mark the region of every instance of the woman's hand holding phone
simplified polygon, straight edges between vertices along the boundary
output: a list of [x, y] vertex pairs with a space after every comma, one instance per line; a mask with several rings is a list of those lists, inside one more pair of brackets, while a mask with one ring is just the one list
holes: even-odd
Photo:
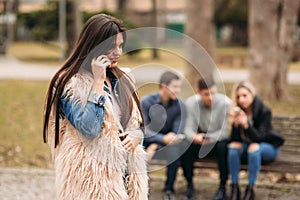
[[96, 57], [92, 60], [91, 67], [92, 65], [92, 70], [94, 77], [95, 80], [100, 79], [106, 79], [106, 68], [111, 66], [111, 62], [107, 56], [105, 55], [101, 55], [97, 57]]
[[237, 107], [234, 111], [234, 115], [233, 113], [234, 119], [234, 123], [235, 127], [241, 126], [245, 129], [249, 128], [248, 127], [248, 118], [246, 114], [243, 110], [239, 109], [238, 111]]
[[94, 58], [91, 63], [92, 72], [94, 77], [94, 83], [92, 87], [92, 90], [98, 93], [103, 94], [104, 94], [103, 87], [104, 89], [104, 82], [106, 79], [106, 68], [111, 66], [111, 62], [106, 55], [101, 55], [99, 56]]

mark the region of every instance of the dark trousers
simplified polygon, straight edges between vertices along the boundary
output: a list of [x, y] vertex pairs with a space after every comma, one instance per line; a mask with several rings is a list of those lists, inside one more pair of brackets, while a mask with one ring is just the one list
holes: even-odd
[[155, 154], [153, 158], [154, 159], [166, 160], [167, 161], [166, 179], [164, 189], [164, 191], [170, 191], [174, 192], [174, 185], [176, 178], [178, 168], [180, 164], [180, 157], [183, 153], [181, 149], [181, 144], [176, 144], [178, 145], [169, 145], [163, 146], [155, 152]]
[[[228, 178], [227, 154], [227, 147], [228, 141], [226, 140], [222, 140], [224, 141], [219, 141], [214, 144], [210, 145], [203, 145], [203, 146], [195, 144], [192, 143], [185, 153], [181, 156], [182, 167], [183, 169], [184, 175], [187, 181], [188, 187], [192, 186], [193, 184], [193, 177], [194, 173], [193, 172], [195, 159], [199, 158], [199, 153], [200, 149], [201, 149], [201, 153], [204, 157], [202, 158], [216, 159], [218, 164], [218, 168], [220, 177], [220, 186], [225, 186]], [[203, 148], [202, 150], [201, 148], [202, 146]]]
[[174, 183], [176, 179], [177, 170], [179, 166], [179, 160], [176, 160], [174, 161], [167, 166], [166, 176], [167, 178], [165, 184], [164, 191], [170, 191], [174, 192]]

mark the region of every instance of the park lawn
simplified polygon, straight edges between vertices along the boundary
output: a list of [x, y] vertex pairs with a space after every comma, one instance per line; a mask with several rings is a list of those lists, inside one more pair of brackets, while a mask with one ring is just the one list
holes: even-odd
[[[31, 81], [0, 80], [0, 97], [1, 101], [0, 108], [0, 120], [1, 124], [0, 129], [0, 166], [23, 166], [46, 167], [51, 167], [52, 164], [49, 145], [43, 143], [42, 133], [43, 105], [46, 92], [49, 82]], [[274, 115], [295, 115], [300, 116], [300, 110], [299, 106], [300, 98], [300, 88], [296, 86], [290, 86], [290, 90], [294, 93], [294, 100], [291, 102], [277, 102], [270, 105], [273, 111]], [[157, 90], [157, 85], [140, 88], [140, 97]], [[225, 84], [226, 92], [229, 96], [232, 84]]]
[[[0, 108], [0, 166], [27, 166], [48, 167], [52, 165], [49, 147], [43, 143], [42, 134], [42, 120], [43, 104], [48, 84], [48, 82], [32, 81], [8, 81], [0, 80], [0, 97], [1, 101]], [[59, 66], [59, 48], [57, 44], [48, 43], [26, 42], [18, 42], [11, 45], [8, 50], [8, 54], [17, 58], [23, 61], [40, 64]], [[150, 48], [142, 51], [137, 56], [132, 56], [126, 55], [121, 58], [120, 63], [126, 67], [133, 67], [147, 63], [158, 63], [164, 65], [171, 66], [178, 69], [183, 69], [185, 62], [181, 57], [170, 52], [162, 50], [159, 51], [159, 60], [152, 60]], [[291, 102], [286, 101], [270, 103], [274, 115], [283, 115], [300, 116], [300, 110], [299, 106], [300, 100], [300, 87], [293, 85], [288, 87], [293, 98]], [[232, 47], [228, 48], [224, 47], [219, 47], [215, 52], [220, 55], [234, 55], [247, 56], [247, 49], [243, 48]], [[140, 95], [143, 96], [150, 92], [157, 91], [157, 85], [151, 85], [140, 89]], [[225, 84], [226, 94], [230, 96], [230, 91], [233, 84]], [[300, 70], [300, 63], [294, 63], [290, 69]], [[188, 96], [187, 89], [182, 88], [182, 96], [184, 99]]]
[[31, 166], [48, 167], [50, 163], [50, 154], [48, 146], [43, 143], [42, 132], [42, 123], [43, 103], [48, 83], [44, 82], [26, 81], [8, 81], [0, 80], [0, 97], [1, 101], [0, 108], [0, 120], [1, 124], [0, 129], [0, 166]]
[[[58, 43], [24, 42], [15, 42], [10, 45], [8, 49], [8, 54], [22, 61], [37, 64], [47, 65], [54, 66], [59, 66], [63, 63], [60, 60], [60, 49]], [[165, 50], [158, 50], [159, 54], [159, 59], [152, 59], [152, 51], [149, 49], [145, 49], [134, 55], [125, 54], [121, 57], [120, 62], [123, 67], [134, 67], [142, 65], [146, 63], [158, 63], [162, 65], [170, 66], [176, 68], [181, 68], [185, 65], [185, 61], [179, 56]]]
[[57, 66], [61, 65], [60, 58], [60, 49], [58, 43], [50, 42], [52, 43], [32, 42], [13, 42], [8, 48], [8, 52], [7, 50], [8, 55], [15, 57], [21, 61], [27, 62], [29, 63], [40, 64], [50, 66]]
[[[26, 62], [48, 66], [60, 66], [63, 64], [60, 60], [60, 50], [59, 43], [55, 42], [49, 42], [45, 43], [39, 42], [13, 42], [8, 48], [8, 55], [15, 57], [20, 60]], [[183, 69], [187, 62], [180, 56], [173, 53], [176, 52], [181, 52], [180, 55], [184, 55], [183, 50], [178, 49], [172, 53], [172, 46], [165, 46], [165, 50], [161, 49], [158, 50], [159, 59], [152, 59], [152, 53], [151, 49], [142, 49], [139, 53], [132, 56], [125, 54], [121, 57], [120, 62], [124, 67], [134, 67], [142, 65], [146, 63], [157, 63], [168, 66], [178, 69]], [[217, 47], [215, 52], [216, 58], [225, 57], [230, 60], [231, 60], [237, 57], [242, 58], [249, 57], [249, 50], [245, 47], [234, 47], [221, 46]], [[226, 64], [222, 63], [216, 63], [217, 67], [220, 68], [241, 69], [241, 66], [236, 66], [230, 62]], [[292, 62], [289, 67], [290, 70], [296, 70], [300, 71], [300, 61]]]

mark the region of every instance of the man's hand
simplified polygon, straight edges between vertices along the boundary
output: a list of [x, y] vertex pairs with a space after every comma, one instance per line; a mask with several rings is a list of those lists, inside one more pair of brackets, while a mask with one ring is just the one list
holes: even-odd
[[193, 143], [198, 144], [202, 144], [204, 140], [205, 136], [205, 134], [203, 133], [199, 133], [195, 135], [193, 139]]
[[166, 145], [172, 145], [177, 144], [183, 139], [178, 138], [176, 134], [173, 132], [169, 132], [168, 134], [164, 135], [163, 139], [163, 143]]

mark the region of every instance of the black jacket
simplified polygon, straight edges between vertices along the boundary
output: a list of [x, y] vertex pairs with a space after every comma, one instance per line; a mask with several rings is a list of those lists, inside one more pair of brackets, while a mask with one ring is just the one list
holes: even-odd
[[284, 141], [284, 140], [280, 133], [279, 133], [272, 128], [271, 119], [272, 121], [272, 113], [269, 107], [266, 106], [259, 97], [255, 96], [252, 105], [252, 109], [253, 117], [252, 115], [253, 125], [249, 124], [249, 125], [248, 129], [242, 129], [242, 127], [234, 127], [232, 124], [232, 128], [231, 141], [243, 141], [241, 137], [241, 131], [243, 130], [246, 137], [248, 137], [252, 142], [256, 142], [258, 143], [262, 142], [266, 142], [271, 144], [276, 147], [278, 147], [282, 145]]

